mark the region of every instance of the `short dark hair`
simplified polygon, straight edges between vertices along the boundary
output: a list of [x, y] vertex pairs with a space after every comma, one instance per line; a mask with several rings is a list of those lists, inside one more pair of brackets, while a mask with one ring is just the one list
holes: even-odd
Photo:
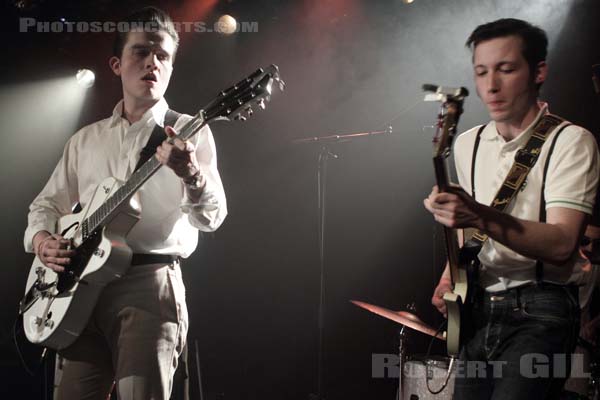
[[127, 16], [122, 22], [126, 23], [128, 29], [123, 30], [118, 30], [113, 46], [113, 55], [120, 58], [127, 40], [129, 32], [135, 28], [142, 28], [148, 32], [164, 32], [171, 36], [175, 45], [174, 51], [172, 57], [174, 61], [179, 42], [179, 36], [176, 30], [173, 22], [169, 15], [162, 10], [155, 7], [148, 6], [140, 9]]
[[472, 50], [481, 42], [496, 38], [515, 35], [522, 39], [522, 53], [529, 66], [531, 71], [535, 71], [538, 64], [546, 59], [548, 42], [547, 36], [544, 30], [525, 21], [519, 19], [509, 18], [498, 20], [478, 26], [471, 34], [466, 42], [466, 46]]

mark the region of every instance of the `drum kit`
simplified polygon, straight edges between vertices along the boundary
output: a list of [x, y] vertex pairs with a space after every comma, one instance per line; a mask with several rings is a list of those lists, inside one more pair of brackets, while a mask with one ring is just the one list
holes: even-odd
[[[364, 302], [350, 301], [357, 306], [401, 325], [399, 351], [400, 371], [397, 400], [451, 400], [454, 392], [454, 380], [456, 369], [451, 359], [447, 357], [435, 356], [407, 355], [405, 327], [422, 333], [440, 340], [445, 340], [445, 332], [437, 331], [414, 314], [406, 311], [395, 311]], [[590, 372], [585, 378], [577, 377], [571, 377], [567, 381], [560, 400], [600, 400], [600, 346], [580, 338], [575, 353], [580, 353], [584, 355], [584, 370]]]
[[[596, 344], [590, 342], [580, 337], [578, 341], [574, 354], [582, 356], [578, 359], [583, 361], [583, 365], [576, 368], [572, 367], [571, 375], [565, 384], [563, 394], [561, 400], [600, 400], [600, 347]], [[583, 376], [578, 376], [576, 372], [583, 372], [588, 375]]]
[[406, 327], [440, 340], [445, 340], [445, 335], [428, 325], [414, 314], [406, 311], [395, 311], [360, 301], [350, 301], [355, 305], [370, 312], [395, 322], [401, 325], [399, 349], [400, 373], [398, 385], [397, 400], [452, 400], [454, 389], [454, 379], [455, 369], [452, 360], [447, 357], [436, 357], [416, 355], [407, 355], [406, 348], [406, 335], [404, 329]]

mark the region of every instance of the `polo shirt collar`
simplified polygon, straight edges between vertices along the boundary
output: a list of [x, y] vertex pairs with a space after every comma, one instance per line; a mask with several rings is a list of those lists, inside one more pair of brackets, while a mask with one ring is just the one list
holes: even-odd
[[[540, 110], [535, 118], [529, 126], [514, 139], [507, 143], [515, 143], [520, 144], [527, 140], [531, 134], [534, 127], [542, 117], [544, 115], [548, 113], [548, 107], [547, 103], [540, 102]], [[495, 121], [491, 121], [486, 127], [481, 134], [481, 138], [487, 140], [504, 140], [500, 135], [497, 130]]]

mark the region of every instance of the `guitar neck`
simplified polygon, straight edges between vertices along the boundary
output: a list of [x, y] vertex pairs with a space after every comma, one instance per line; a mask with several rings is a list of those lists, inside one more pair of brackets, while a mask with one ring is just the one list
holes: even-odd
[[[162, 164], [154, 157], [150, 157], [139, 169], [135, 171], [123, 186], [122, 186], [96, 210], [82, 222], [82, 231], [84, 240], [92, 233], [103, 226], [111, 220], [117, 210], [132, 197], [137, 190], [161, 168]], [[178, 136], [182, 140], [184, 141], [190, 138], [200, 129], [206, 124], [202, 110], [184, 126]]]
[[[445, 226], [443, 226], [445, 248], [450, 269], [452, 281], [455, 282], [458, 275], [459, 263], [459, 249], [458, 238], [456, 230]], [[450, 184], [450, 181], [446, 166], [446, 159], [442, 156], [437, 156], [433, 158], [434, 164], [434, 168], [436, 180], [440, 192], [446, 192]]]
[[450, 184], [449, 174], [448, 174], [446, 165], [446, 161], [445, 157], [441, 156], [435, 156], [433, 159], [436, 183], [440, 192], [446, 192]]
[[[243, 80], [221, 92], [189, 121], [181, 128], [178, 138], [185, 141], [191, 137], [205, 125], [214, 121], [221, 120], [229, 121], [234, 120], [245, 120], [253, 114], [253, 105], [263, 110], [271, 95], [273, 83], [277, 82], [281, 91], [285, 85], [279, 76], [278, 67], [272, 64], [264, 69], [259, 69]], [[156, 157], [152, 157], [131, 175], [130, 179], [96, 210], [82, 222], [81, 227], [83, 241], [113, 218], [115, 213], [161, 166]]]

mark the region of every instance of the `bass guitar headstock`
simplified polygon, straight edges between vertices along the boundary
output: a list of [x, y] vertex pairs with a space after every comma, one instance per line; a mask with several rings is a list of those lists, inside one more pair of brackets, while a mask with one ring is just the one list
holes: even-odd
[[424, 84], [422, 87], [426, 93], [424, 101], [433, 101], [441, 103], [441, 109], [438, 118], [435, 135], [433, 139], [434, 147], [434, 157], [441, 157], [446, 158], [450, 153], [453, 139], [456, 134], [456, 130], [460, 116], [463, 111], [463, 106], [464, 100], [469, 94], [468, 90], [464, 87], [456, 88], [446, 87], [429, 84]]

